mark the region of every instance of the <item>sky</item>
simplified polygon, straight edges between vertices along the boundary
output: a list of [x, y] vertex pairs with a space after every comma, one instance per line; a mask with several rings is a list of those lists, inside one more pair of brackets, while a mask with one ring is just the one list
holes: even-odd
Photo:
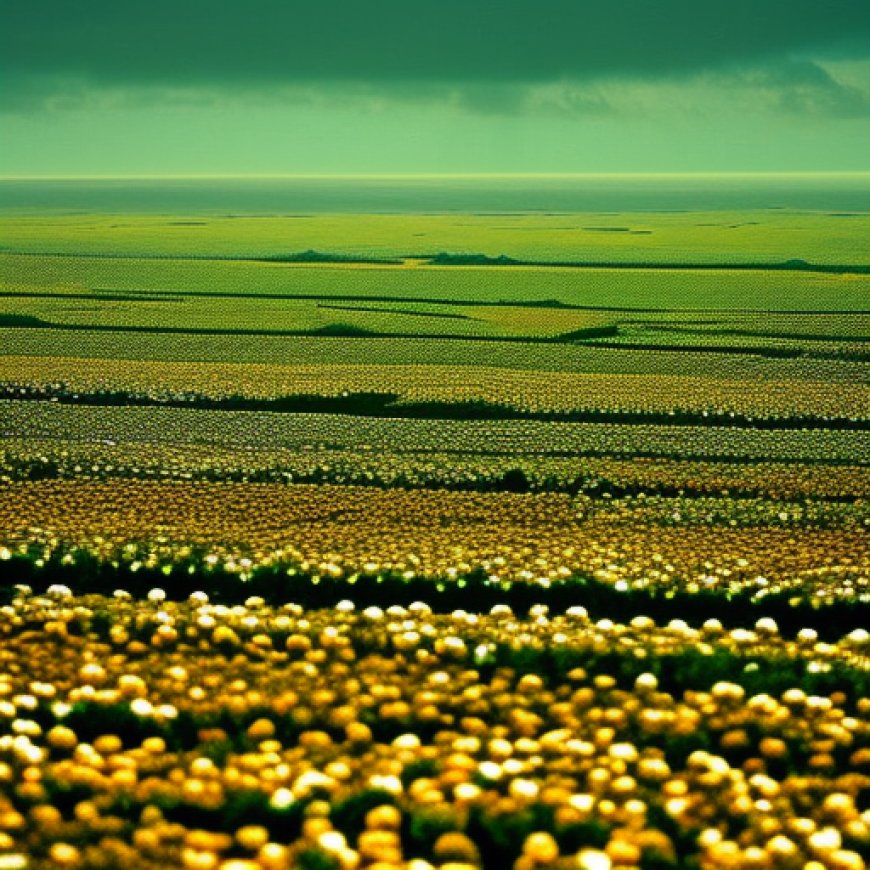
[[845, 172], [870, 170], [870, 0], [318, 0], [0, 0], [0, 176], [668, 172]]

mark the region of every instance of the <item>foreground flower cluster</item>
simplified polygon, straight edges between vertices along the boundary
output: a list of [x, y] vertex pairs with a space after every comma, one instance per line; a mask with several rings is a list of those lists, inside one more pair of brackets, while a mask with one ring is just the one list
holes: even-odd
[[256, 598], [234, 608], [211, 603], [204, 592], [173, 604], [159, 588], [138, 602], [119, 590], [113, 598], [77, 596], [57, 586], [41, 596], [24, 587], [0, 613], [0, 851], [4, 867], [358, 868], [536, 870], [698, 866], [702, 868], [863, 868], [870, 843], [870, 724], [866, 689], [868, 633], [858, 630], [832, 644], [820, 644], [810, 628], [786, 641], [771, 619], [761, 619], [752, 631], [727, 631], [716, 619], [694, 628], [678, 620], [662, 626], [643, 616], [625, 624], [591, 620], [581, 606], [554, 617], [542, 605], [521, 619], [503, 605], [484, 616], [461, 611], [439, 616], [424, 606], [358, 609], [348, 600], [331, 610], [305, 611], [293, 604], [273, 608]]

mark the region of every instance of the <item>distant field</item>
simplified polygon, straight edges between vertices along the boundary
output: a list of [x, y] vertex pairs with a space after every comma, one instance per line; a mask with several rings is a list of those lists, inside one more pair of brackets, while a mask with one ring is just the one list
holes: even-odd
[[780, 263], [797, 258], [814, 263], [870, 263], [870, 213], [836, 214], [769, 209], [753, 211], [515, 214], [372, 214], [227, 216], [54, 214], [50, 216], [2, 216], [0, 223], [3, 250], [33, 252], [108, 253], [112, 255], [266, 256], [314, 249], [346, 255], [382, 258], [437, 254], [442, 251], [502, 255], [531, 260], [675, 263]]
[[411, 301], [421, 304], [437, 300], [449, 303], [555, 301], [568, 305], [600, 307], [797, 310], [810, 311], [866, 311], [870, 294], [870, 275], [813, 273], [804, 271], [677, 269], [588, 269], [518, 266], [381, 266], [365, 264], [320, 264], [274, 263], [228, 260], [189, 260], [17, 255], [0, 254], [0, 293], [90, 293], [98, 291], [112, 295], [142, 294], [155, 299], [160, 291], [208, 294], [299, 296]]
[[[736, 214], [634, 214], [619, 222], [611, 215], [412, 215], [210, 218], [64, 215], [5, 219], [5, 253], [0, 253], [0, 326], [6, 351], [12, 354], [298, 364], [354, 363], [475, 366], [548, 371], [700, 375], [761, 381], [799, 380], [848, 382], [861, 379], [867, 350], [870, 274], [862, 273], [866, 217], [769, 212]], [[635, 263], [611, 269], [582, 263]], [[834, 271], [812, 271], [812, 264], [834, 264]], [[580, 266], [528, 265], [532, 263], [576, 263]]]

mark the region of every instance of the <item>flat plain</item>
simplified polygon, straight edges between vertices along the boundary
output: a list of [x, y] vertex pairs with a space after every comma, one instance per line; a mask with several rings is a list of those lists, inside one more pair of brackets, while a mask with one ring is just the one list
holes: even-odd
[[3, 215], [0, 229], [0, 852], [26, 851], [33, 867], [430, 868], [860, 868], [870, 855], [870, 573], [868, 324], [870, 316], [870, 215], [769, 210], [741, 212], [363, 215]]

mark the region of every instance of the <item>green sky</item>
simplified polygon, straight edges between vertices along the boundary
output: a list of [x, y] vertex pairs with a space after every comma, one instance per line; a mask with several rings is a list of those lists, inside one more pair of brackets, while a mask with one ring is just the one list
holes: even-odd
[[0, 175], [474, 172], [841, 171], [870, 169], [870, 4], [867, 0], [678, 0], [405, 0], [325, 0], [317, 4], [292, 0], [149, 0], [0, 0]]

